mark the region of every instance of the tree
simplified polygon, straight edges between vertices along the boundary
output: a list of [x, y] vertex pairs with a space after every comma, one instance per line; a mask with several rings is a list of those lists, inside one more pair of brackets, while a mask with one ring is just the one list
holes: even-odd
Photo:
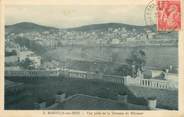
[[28, 58], [27, 57], [24, 61], [20, 62], [20, 66], [21, 66], [25, 69], [33, 69], [32, 64], [33, 66], [33, 61], [32, 61]]
[[119, 75], [123, 76], [127, 76], [130, 75], [131, 77], [132, 71], [131, 67], [130, 67], [127, 65], [122, 65], [116, 69], [116, 73]]
[[143, 69], [145, 65], [146, 61], [145, 59], [146, 55], [144, 51], [142, 50], [141, 50], [136, 49], [132, 51], [129, 57], [129, 58], [126, 59], [126, 64], [122, 65], [115, 70], [116, 72], [116, 74], [124, 76], [128, 76], [129, 74], [129, 76], [136, 77], [137, 75], [138, 70], [141, 70], [139, 71], [143, 72]]
[[138, 49], [134, 50], [130, 53], [132, 54], [130, 56], [127, 60], [126, 58], [126, 63], [127, 63], [130, 68], [131, 66], [132, 71], [131, 69], [132, 73], [132, 75], [130, 76], [135, 77], [137, 76], [138, 69], [139, 70], [142, 72], [143, 72], [143, 69], [146, 63], [146, 58], [145, 60], [146, 56], [146, 55], [144, 51], [142, 50], [136, 50]]

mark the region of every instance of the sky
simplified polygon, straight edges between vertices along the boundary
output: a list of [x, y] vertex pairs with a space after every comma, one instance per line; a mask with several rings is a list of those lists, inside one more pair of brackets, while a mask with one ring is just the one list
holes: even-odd
[[76, 27], [79, 26], [92, 24], [109, 23], [122, 23], [136, 25], [145, 25], [144, 18], [144, 12], [145, 6], [143, 5], [103, 5], [105, 6], [99, 5], [93, 5], [89, 6], [85, 5], [74, 5], [76, 6], [68, 5], [63, 6], [55, 5], [41, 5], [43, 6], [37, 5], [8, 5], [6, 6], [5, 7], [5, 21], [6, 25], [17, 24], [15, 23], [24, 22], [31, 22], [39, 24], [48, 26], [52, 26], [60, 28]]

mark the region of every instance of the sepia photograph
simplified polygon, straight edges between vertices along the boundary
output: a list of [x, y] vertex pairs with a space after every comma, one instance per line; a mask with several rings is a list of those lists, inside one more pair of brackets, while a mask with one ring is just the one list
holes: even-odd
[[[178, 51], [179, 41], [179, 33], [178, 31], [181, 27], [180, 13], [181, 9], [178, 2], [163, 2], [151, 0], [146, 4], [133, 4], [111, 5], [31, 5], [26, 4], [16, 5], [5, 5], [4, 18], [4, 84], [4, 109], [7, 110], [151, 110], [173, 110], [177, 111], [179, 108], [178, 92], [179, 72], [179, 55]], [[172, 20], [174, 18], [177, 20]]]

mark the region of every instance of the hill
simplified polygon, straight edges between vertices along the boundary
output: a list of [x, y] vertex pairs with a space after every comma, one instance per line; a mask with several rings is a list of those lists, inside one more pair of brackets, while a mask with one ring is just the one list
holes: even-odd
[[108, 29], [109, 28], [115, 29], [116, 28], [126, 28], [124, 29], [129, 30], [136, 29], [138, 31], [142, 31], [140, 32], [145, 31], [143, 30], [147, 27], [145, 26], [139, 26], [126, 24], [120, 23], [105, 23], [101, 24], [94, 24], [86, 25], [78, 27], [72, 28], [67, 29], [67, 30], [76, 31], [87, 31], [85, 32], [90, 31], [100, 31], [98, 30], [104, 31]]
[[[86, 25], [78, 27], [70, 28], [65, 28], [64, 30], [64, 28], [61, 30], [74, 31], [81, 31], [85, 32], [96, 31], [104, 31], [108, 29], [109, 28], [115, 29], [116, 28], [124, 28], [128, 31], [132, 31], [132, 29], [136, 29], [136, 31], [141, 32], [143, 32], [145, 30], [146, 26], [139, 26], [131, 25], [120, 23], [104, 23], [102, 24], [94, 24]], [[6, 25], [5, 28], [6, 32], [9, 33], [16, 33], [33, 32], [38, 32], [49, 31], [53, 31], [58, 30], [58, 28], [45, 26], [29, 22], [20, 22], [22, 23], [18, 23], [13, 25]]]
[[57, 30], [59, 30], [57, 28], [53, 27], [44, 26], [33, 23], [27, 22], [20, 22], [22, 23], [18, 23], [13, 25], [6, 25], [5, 27], [5, 31], [8, 33], [18, 33], [33, 32], [38, 32], [49, 31], [54, 30], [52, 31]]

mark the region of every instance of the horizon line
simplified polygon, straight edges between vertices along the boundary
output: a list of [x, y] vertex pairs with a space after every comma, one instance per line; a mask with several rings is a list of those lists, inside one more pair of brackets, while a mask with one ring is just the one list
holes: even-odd
[[[125, 23], [115, 22], [110, 22], [96, 23], [86, 24], [78, 26], [73, 26], [69, 27], [71, 26], [67, 27], [58, 27], [49, 25], [36, 23], [35, 22], [21, 21], [23, 22], [19, 22], [11, 24], [6, 24], [5, 22], [5, 26], [12, 26], [17, 24], [26, 23], [30, 23], [42, 26], [51, 27], [60, 29], [75, 28], [86, 26], [95, 25], [96, 25], [100, 24], [98, 25], [103, 24], [121, 24], [133, 26], [144, 27], [149, 25], [144, 24], [146, 25], [138, 25]], [[155, 25], [157, 24], [152, 24]]]

